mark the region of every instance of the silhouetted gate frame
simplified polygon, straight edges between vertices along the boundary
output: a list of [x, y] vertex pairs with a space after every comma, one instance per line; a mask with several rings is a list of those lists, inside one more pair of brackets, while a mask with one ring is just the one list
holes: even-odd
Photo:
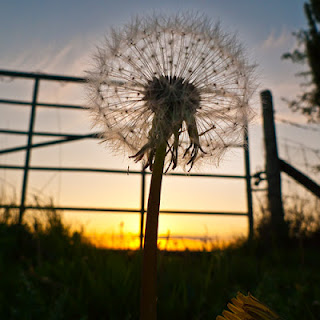
[[[8, 205], [0, 204], [0, 208], [12, 208], [19, 209], [19, 223], [21, 223], [25, 210], [52, 209], [70, 211], [112, 212], [131, 213], [140, 213], [140, 248], [142, 248], [143, 241], [143, 237], [145, 205], [145, 176], [151, 173], [145, 170], [137, 171], [115, 170], [92, 168], [56, 167], [30, 166], [31, 153], [32, 149], [52, 145], [84, 139], [94, 138], [98, 138], [97, 133], [83, 134], [64, 134], [49, 132], [35, 132], [34, 128], [36, 112], [37, 107], [61, 108], [70, 109], [87, 109], [82, 106], [62, 104], [41, 103], [37, 102], [40, 80], [51, 81], [57, 81], [77, 83], [84, 83], [87, 79], [79, 77], [64, 76], [48, 74], [23, 72], [4, 70], [0, 70], [0, 76], [4, 77], [29, 79], [34, 81], [32, 102], [22, 100], [8, 99], [0, 99], [0, 104], [5, 104], [31, 106], [31, 110], [29, 122], [29, 130], [25, 131], [0, 129], [1, 134], [28, 135], [27, 145], [13, 148], [9, 148], [0, 150], [0, 155], [26, 150], [24, 166], [8, 165], [0, 165], [0, 169], [23, 170], [23, 181], [21, 195], [20, 205]], [[129, 174], [137, 174], [141, 175], [141, 198], [140, 209], [103, 208], [73, 207], [66, 206], [56, 207], [30, 206], [26, 205], [26, 199], [29, 170], [46, 171], [91, 172]], [[172, 214], [186, 214], [248, 216], [249, 230], [249, 241], [253, 236], [253, 217], [252, 194], [249, 149], [246, 145], [248, 145], [248, 137], [247, 128], [244, 129], [244, 144], [237, 146], [244, 149], [245, 171], [245, 175], [211, 174], [198, 174], [168, 173], [165, 175], [175, 176], [202, 177], [219, 178], [242, 179], [246, 180], [247, 208], [248, 212], [217, 212], [164, 210], [160, 211], [161, 213]], [[60, 138], [56, 140], [33, 144], [33, 136], [53, 137]]]

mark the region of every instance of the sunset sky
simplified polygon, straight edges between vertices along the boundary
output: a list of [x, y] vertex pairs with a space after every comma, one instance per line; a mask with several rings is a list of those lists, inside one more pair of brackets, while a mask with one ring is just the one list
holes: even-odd
[[[168, 14], [189, 11], [204, 13], [214, 21], [220, 21], [222, 29], [229, 33], [236, 33], [240, 42], [244, 44], [249, 61], [258, 65], [257, 74], [260, 88], [251, 103], [257, 115], [249, 129], [251, 164], [251, 173], [264, 169], [259, 90], [270, 89], [273, 93], [277, 117], [303, 124], [307, 121], [297, 114], [290, 112], [281, 97], [294, 97], [299, 88], [300, 79], [294, 77], [295, 73], [303, 70], [303, 66], [296, 66], [287, 61], [281, 60], [281, 55], [295, 47], [293, 32], [306, 27], [303, 6], [304, 0], [272, 0], [268, 1], [254, 0], [164, 0], [160, 1], [148, 0], [133, 1], [83, 0], [56, 1], [38, 0], [21, 1], [11, 0], [0, 3], [0, 38], [1, 42], [0, 69], [77, 76], [85, 76], [85, 70], [89, 70], [92, 64], [92, 56], [97, 46], [101, 44], [110, 27], [119, 26], [129, 21], [132, 16], [159, 12]], [[34, 203], [34, 194], [38, 197], [41, 204], [46, 204], [52, 199], [57, 206], [77, 206], [139, 209], [140, 203], [140, 176], [135, 175], [41, 172], [30, 172], [28, 200]], [[245, 181], [234, 180], [167, 176], [164, 178], [161, 209], [173, 210], [231, 211], [246, 212]], [[77, 142], [37, 149], [32, 152], [32, 165], [93, 167], [136, 170], [141, 168], [125, 155], [116, 156], [96, 140], [85, 140]], [[159, 235], [173, 238], [181, 236], [190, 238], [222, 236], [226, 238], [247, 233], [247, 217], [161, 215]], [[80, 213], [65, 213], [66, 221], [82, 225], [87, 233], [97, 233], [102, 240], [104, 234], [117, 239], [125, 234], [135, 235], [139, 233], [140, 218], [138, 214]], [[39, 108], [37, 112], [35, 130], [86, 134], [93, 131], [89, 115], [84, 111], [45, 109]], [[85, 105], [85, 92], [82, 85], [52, 83], [41, 83], [39, 101], [46, 102]], [[29, 107], [0, 105], [0, 129], [28, 130]], [[22, 172], [0, 169], [0, 197], [6, 201], [19, 201], [22, 182]], [[195, 172], [235, 174], [240, 175], [244, 173], [243, 150], [233, 150], [228, 152], [219, 167], [197, 167]], [[0, 98], [30, 100], [32, 96], [32, 81], [0, 79]], [[277, 133], [281, 139], [291, 139], [297, 144], [306, 144], [312, 148], [318, 148], [319, 132], [303, 131], [277, 122]], [[25, 144], [27, 138], [0, 134], [0, 149]], [[8, 155], [0, 155], [0, 164], [13, 164], [22, 165], [24, 161], [24, 151]], [[280, 156], [288, 156], [288, 152], [280, 146]], [[33, 142], [44, 141], [49, 138], [35, 138]]]

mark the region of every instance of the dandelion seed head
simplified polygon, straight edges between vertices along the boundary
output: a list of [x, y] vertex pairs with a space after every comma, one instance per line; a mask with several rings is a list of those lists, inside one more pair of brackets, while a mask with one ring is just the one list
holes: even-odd
[[156, 15], [144, 18], [137, 18], [121, 28], [111, 30], [104, 43], [98, 50], [94, 58], [95, 66], [88, 74], [88, 105], [93, 117], [94, 124], [102, 129], [102, 139], [117, 152], [124, 150], [137, 161], [144, 159], [146, 164], [152, 168], [156, 148], [164, 140], [167, 144], [167, 169], [179, 166], [191, 168], [194, 164], [206, 159], [216, 164], [227, 149], [243, 140], [243, 130], [252, 115], [248, 102], [255, 88], [254, 68], [248, 64], [244, 56], [243, 50], [234, 37], [224, 34], [219, 26], [203, 16], [187, 14], [167, 17]]

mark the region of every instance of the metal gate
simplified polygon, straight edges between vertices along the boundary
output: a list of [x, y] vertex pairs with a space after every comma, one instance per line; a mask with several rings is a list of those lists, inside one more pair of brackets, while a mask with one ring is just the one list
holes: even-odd
[[[14, 208], [19, 209], [19, 223], [21, 223], [25, 210], [52, 209], [71, 211], [112, 212], [135, 213], [140, 213], [140, 247], [142, 247], [143, 239], [145, 204], [145, 176], [151, 173], [142, 169], [139, 171], [129, 171], [130, 174], [134, 174], [141, 175], [141, 195], [140, 208], [132, 209], [112, 208], [79, 207], [63, 206], [46, 208], [46, 207], [33, 206], [26, 204], [26, 196], [28, 184], [29, 170], [42, 171], [94, 172], [107, 173], [128, 174], [128, 170], [115, 170], [95, 168], [73, 167], [62, 167], [30, 166], [31, 153], [33, 149], [53, 145], [70, 142], [83, 139], [98, 139], [97, 133], [79, 134], [65, 134], [50, 132], [40, 132], [34, 130], [36, 112], [37, 108], [87, 109], [82, 106], [66, 104], [38, 103], [39, 85], [42, 80], [49, 81], [53, 81], [81, 83], [85, 82], [85, 78], [36, 73], [30, 73], [4, 70], [0, 70], [0, 77], [21, 78], [28, 79], [33, 82], [33, 92], [32, 101], [9, 99], [0, 99], [0, 103], [8, 106], [13, 105], [27, 106], [31, 108], [28, 131], [16, 130], [8, 130], [0, 128], [0, 134], [21, 135], [28, 136], [27, 145], [0, 150], [0, 156], [6, 154], [22, 151], [25, 151], [25, 160], [23, 166], [0, 164], [0, 169], [13, 170], [23, 170], [23, 176], [20, 205], [12, 205], [0, 204], [0, 208]], [[215, 215], [248, 216], [249, 232], [249, 239], [253, 238], [253, 220], [252, 197], [249, 151], [247, 147], [248, 141], [248, 137], [247, 130], [244, 130], [244, 143], [236, 147], [243, 148], [244, 152], [245, 172], [241, 175], [215, 174], [188, 174], [188, 177], [199, 177], [214, 178], [237, 179], [245, 180], [246, 185], [247, 205], [247, 212], [227, 212], [183, 211], [166, 210], [159, 212], [170, 214]], [[56, 140], [39, 143], [33, 143], [33, 136], [51, 137], [56, 138]], [[167, 175], [176, 176], [187, 176], [182, 173], [167, 173]]]

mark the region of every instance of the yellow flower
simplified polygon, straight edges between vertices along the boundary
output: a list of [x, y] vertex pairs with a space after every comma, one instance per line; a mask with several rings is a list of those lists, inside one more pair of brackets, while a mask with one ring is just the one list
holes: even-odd
[[254, 297], [249, 293], [248, 296], [244, 296], [242, 293], [238, 292], [237, 297], [232, 299], [232, 303], [228, 303], [228, 307], [231, 311], [225, 310], [222, 312], [223, 316], [217, 316], [216, 320], [272, 320], [281, 319], [279, 315], [274, 312], [267, 306]]

